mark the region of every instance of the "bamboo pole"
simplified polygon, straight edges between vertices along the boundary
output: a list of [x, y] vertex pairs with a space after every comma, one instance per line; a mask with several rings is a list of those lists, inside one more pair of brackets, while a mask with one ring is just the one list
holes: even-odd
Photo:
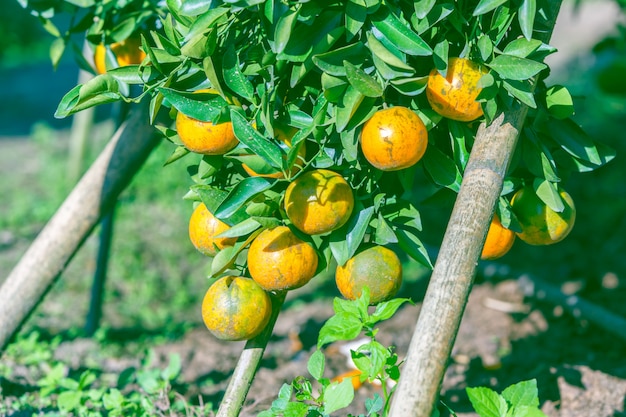
[[0, 351], [1, 353], [40, 301], [102, 216], [109, 211], [120, 193], [128, 184], [145, 160], [156, 143], [155, 130], [148, 122], [148, 102], [139, 105], [126, 121], [120, 127], [94, 163], [69, 195], [14, 268], [0, 288]]
[[[502, 190], [503, 181], [528, 110], [525, 105], [519, 104], [506, 113], [501, 113], [488, 127], [484, 122], [480, 125], [453, 210], [419, 315], [398, 385], [393, 397], [389, 415], [393, 417], [428, 417], [432, 415], [449, 358], [472, 286], [477, 265], [496, 202]], [[540, 36], [541, 40], [548, 42], [562, 1], [558, 0], [550, 3], [548, 28]]]
[[261, 334], [247, 342], [244, 349], [241, 354], [223, 398], [220, 404], [216, 417], [237, 417], [239, 414], [250, 388], [268, 342], [272, 334], [274, 326], [285, 299], [287, 291], [283, 291], [271, 296], [272, 302], [272, 314], [268, 324]]

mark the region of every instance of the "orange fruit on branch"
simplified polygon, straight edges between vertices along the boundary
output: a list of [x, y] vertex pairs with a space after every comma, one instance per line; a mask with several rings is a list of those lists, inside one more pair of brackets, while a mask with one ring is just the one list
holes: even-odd
[[[111, 43], [110, 48], [115, 56], [119, 66], [122, 67], [134, 64], [140, 64], [146, 56], [146, 54], [141, 48], [141, 40], [139, 36], [132, 36], [119, 42]], [[94, 54], [94, 63], [97, 74], [102, 74], [106, 72], [106, 48], [104, 44], [100, 44], [96, 46]]]
[[446, 77], [442, 76], [437, 69], [433, 69], [429, 75], [426, 91], [427, 98], [433, 110], [442, 116], [454, 120], [468, 122], [477, 119], [483, 115], [481, 104], [476, 100], [481, 90], [477, 85], [480, 78], [488, 72], [476, 63], [464, 58], [449, 58]]
[[290, 183], [285, 193], [284, 207], [288, 217], [295, 227], [309, 235], [323, 234], [338, 229], [347, 222], [354, 208], [354, 197], [352, 189], [345, 179], [338, 173], [324, 169], [317, 169], [303, 174]]
[[198, 251], [208, 256], [215, 256], [217, 252], [227, 246], [231, 246], [236, 242], [237, 238], [220, 238], [216, 236], [226, 231], [231, 227], [217, 218], [208, 210], [204, 203], [200, 203], [194, 210], [190, 218], [188, 228], [189, 236], [191, 241]]
[[204, 296], [202, 304], [202, 318], [209, 331], [218, 339], [230, 341], [248, 340], [258, 335], [268, 324], [272, 310], [270, 296], [250, 278], [227, 276], [221, 278], [211, 285]]
[[291, 290], [302, 286], [309, 282], [316, 272], [318, 264], [318, 256], [313, 246], [297, 237], [287, 226], [278, 226], [271, 229], [266, 229], [257, 236], [250, 245], [247, 256], [248, 269], [253, 279], [264, 289], [268, 291]]
[[[284, 174], [279, 171], [270, 172], [274, 170], [266, 163], [262, 171], [256, 172], [250, 167], [244, 163], [241, 167], [251, 176], [257, 176], [269, 178], [275, 178], [277, 179], [284, 178]], [[276, 128], [275, 131], [276, 138], [284, 144], [287, 149], [291, 148], [291, 140], [297, 131], [295, 129], [291, 128], [286, 129]], [[298, 156], [294, 164], [291, 169], [292, 176], [300, 170], [306, 156], [306, 148], [303, 143], [298, 151]], [[263, 173], [267, 171], [271, 173]]]
[[[176, 130], [181, 141], [186, 148], [195, 153], [210, 155], [222, 155], [236, 147], [239, 142], [234, 133], [233, 127], [231, 122], [226, 122], [215, 124], [211, 122], [198, 120], [186, 115], [179, 111], [176, 117]], [[193, 93], [217, 93], [214, 89], [201, 89]]]
[[486, 260], [493, 260], [502, 257], [510, 250], [514, 243], [515, 239], [515, 232], [503, 226], [498, 216], [494, 215], [491, 222], [481, 254], [481, 259]]
[[377, 111], [364, 125], [360, 137], [360, 143], [363, 154], [370, 164], [383, 171], [393, 171], [407, 168], [417, 163], [423, 156], [426, 150], [428, 142], [428, 132], [423, 122], [415, 112], [408, 108], [400, 106], [397, 106]]
[[360, 297], [364, 286], [368, 287], [370, 291], [370, 304], [375, 304], [389, 299], [397, 293], [402, 283], [402, 265], [397, 255], [391, 250], [382, 246], [372, 246], [358, 253], [347, 261], [343, 266], [337, 266], [335, 277], [337, 287], [342, 295], [347, 299], [354, 300]]
[[511, 201], [512, 210], [521, 226], [522, 231], [516, 235], [525, 242], [532, 245], [549, 245], [562, 241], [572, 230], [575, 222], [576, 214], [576, 210], [573, 199], [567, 192], [559, 187], [558, 191], [564, 203], [564, 209], [561, 213], [553, 210], [540, 199], [532, 187], [526, 186], [516, 192]]

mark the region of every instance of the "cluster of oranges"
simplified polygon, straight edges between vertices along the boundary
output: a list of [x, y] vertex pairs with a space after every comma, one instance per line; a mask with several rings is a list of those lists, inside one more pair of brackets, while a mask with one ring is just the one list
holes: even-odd
[[[247, 276], [223, 276], [209, 287], [202, 304], [202, 316], [207, 327], [216, 337], [226, 340], [245, 340], [257, 336], [266, 326], [271, 315], [272, 305], [268, 292], [293, 290], [306, 284], [317, 274], [320, 263], [318, 252], [306, 237], [325, 235], [344, 226], [350, 220], [355, 204], [353, 189], [343, 176], [329, 169], [311, 168], [300, 172], [306, 165], [306, 147], [301, 143], [296, 162], [290, 170], [289, 182], [282, 198], [282, 207], [286, 220], [281, 225], [265, 229], [256, 235], [247, 249]], [[362, 155], [373, 166], [382, 171], [397, 171], [413, 166], [424, 156], [428, 143], [428, 130], [418, 114], [407, 107], [394, 106], [379, 110], [363, 125], [359, 138]], [[566, 208], [557, 214], [539, 198], [532, 187], [527, 186], [517, 191], [511, 201], [511, 207], [521, 229], [517, 233], [503, 226], [497, 215], [493, 217], [481, 255], [482, 259], [497, 259], [508, 252], [517, 236], [528, 244], [543, 245], [555, 243], [565, 238], [572, 228], [575, 218], [575, 209], [571, 197], [563, 189], [558, 190]], [[335, 280], [340, 293], [348, 299], [357, 299], [365, 286], [369, 287], [372, 305], [396, 295], [402, 281], [402, 265], [397, 255], [389, 248], [369, 243], [342, 265], [336, 267]], [[470, 122], [484, 115], [478, 98], [480, 91], [479, 80], [487, 72], [484, 68], [465, 58], [450, 58], [445, 78], [435, 69], [430, 73], [426, 89], [426, 96], [432, 109], [444, 117], [455, 121]], [[217, 124], [195, 119], [178, 111], [175, 122], [176, 130], [181, 142], [189, 151], [204, 155], [224, 155], [240, 145], [230, 121]], [[189, 222], [189, 236], [194, 246], [206, 256], [215, 256], [221, 250], [236, 243], [238, 239], [222, 235], [231, 227], [213, 215], [201, 202], [195, 208]], [[145, 56], [136, 38], [109, 46], [120, 66], [141, 62]], [[284, 179], [285, 175], [271, 167], [256, 164], [254, 169], [242, 162], [242, 170], [249, 176]], [[275, 138], [287, 151], [292, 145], [291, 140], [297, 132], [292, 127], [275, 127]], [[94, 59], [98, 73], [105, 72], [105, 48], [101, 44], [96, 50]], [[209, 89], [195, 92], [219, 93]]]

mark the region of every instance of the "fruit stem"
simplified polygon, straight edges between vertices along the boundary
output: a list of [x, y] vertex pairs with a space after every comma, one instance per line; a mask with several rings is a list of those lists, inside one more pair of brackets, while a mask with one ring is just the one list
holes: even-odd
[[230, 381], [218, 410], [216, 417], [238, 417], [260, 363], [265, 349], [270, 338], [275, 324], [285, 299], [287, 291], [283, 291], [276, 293], [270, 293], [270, 297], [272, 302], [272, 313], [268, 324], [264, 330], [256, 337], [247, 342], [241, 354], [238, 362], [234, 370]]

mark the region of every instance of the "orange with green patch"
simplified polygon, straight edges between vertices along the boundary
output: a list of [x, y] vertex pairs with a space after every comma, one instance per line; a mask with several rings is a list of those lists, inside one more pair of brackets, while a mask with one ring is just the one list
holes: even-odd
[[397, 106], [377, 111], [364, 125], [360, 137], [361, 151], [370, 164], [383, 171], [394, 171], [404, 169], [414, 165], [422, 158], [426, 150], [428, 142], [428, 134], [425, 125], [416, 113], [407, 107]]
[[565, 190], [559, 188], [559, 193], [564, 203], [564, 210], [561, 212], [556, 212], [546, 205], [536, 194], [533, 187], [527, 186], [516, 192], [511, 201], [511, 207], [521, 227], [522, 232], [517, 234], [518, 237], [527, 243], [533, 245], [549, 245], [562, 241], [572, 230], [575, 222], [576, 214], [576, 210], [573, 199]]
[[310, 281], [316, 273], [318, 262], [317, 252], [310, 244], [300, 239], [286, 226], [280, 226], [264, 230], [254, 239], [248, 251], [247, 262], [250, 274], [260, 287], [268, 291], [274, 291], [289, 290], [301, 287]]
[[341, 294], [347, 299], [354, 300], [361, 296], [363, 288], [367, 286], [370, 291], [370, 304], [375, 304], [389, 299], [397, 293], [402, 283], [402, 265], [397, 255], [391, 250], [382, 246], [373, 246], [360, 252], [347, 261], [345, 265], [337, 267], [335, 277], [337, 286]]
[[317, 169], [303, 174], [293, 181], [286, 190], [284, 201], [284, 207], [288, 217], [295, 227], [309, 235], [323, 234], [338, 229], [348, 221], [354, 207], [354, 198], [352, 189], [345, 179], [338, 173], [323, 169]]
[[271, 301], [269, 296], [259, 285], [249, 278], [241, 277], [226, 276], [218, 280], [207, 290], [202, 303], [202, 317], [206, 326], [215, 337], [222, 340], [233, 341], [248, 340], [258, 335], [268, 324], [271, 314]]
[[446, 77], [441, 76], [437, 69], [433, 69], [429, 75], [426, 91], [427, 98], [433, 110], [442, 116], [450, 119], [465, 122], [473, 121], [483, 115], [481, 104], [476, 100], [481, 90], [478, 86], [478, 81], [487, 71], [476, 63], [464, 58], [449, 58]]

